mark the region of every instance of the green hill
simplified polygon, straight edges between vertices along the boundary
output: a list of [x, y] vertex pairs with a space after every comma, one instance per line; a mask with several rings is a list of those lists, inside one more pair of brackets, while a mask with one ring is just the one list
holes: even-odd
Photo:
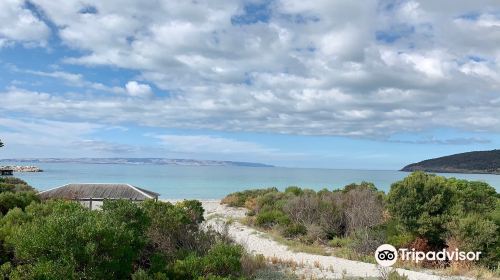
[[500, 150], [492, 150], [490, 151], [476, 151], [457, 154], [431, 159], [426, 160], [416, 163], [409, 164], [400, 170], [402, 171], [421, 171], [445, 173], [470, 173], [493, 174], [500, 174]]

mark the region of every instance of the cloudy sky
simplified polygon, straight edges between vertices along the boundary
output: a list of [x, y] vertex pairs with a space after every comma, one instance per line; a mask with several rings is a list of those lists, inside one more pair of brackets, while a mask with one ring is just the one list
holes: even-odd
[[163, 157], [253, 161], [286, 166], [379, 169], [396, 169], [408, 163], [451, 153], [499, 148], [500, 144], [500, 7], [499, 1], [421, 0], [416, 1], [286, 0], [205, 0], [180, 1], [158, 0], [1, 0], [0, 5], [0, 137], [6, 145], [0, 152], [0, 158], [51, 157]]

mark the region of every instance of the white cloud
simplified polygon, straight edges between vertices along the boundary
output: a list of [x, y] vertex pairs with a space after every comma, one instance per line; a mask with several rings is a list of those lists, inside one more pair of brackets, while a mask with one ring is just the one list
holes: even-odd
[[269, 155], [278, 151], [267, 148], [252, 142], [243, 141], [215, 136], [205, 135], [157, 135], [156, 138], [160, 139], [169, 150], [179, 153], [211, 154], [233, 154], [231, 155], [244, 154], [250, 155], [259, 154], [265, 154]]
[[125, 87], [128, 94], [132, 96], [141, 97], [149, 96], [152, 94], [152, 90], [150, 86], [146, 84], [142, 84], [135, 81], [129, 81], [126, 85]]
[[46, 24], [35, 16], [29, 9], [25, 7], [25, 1], [21, 0], [2, 0], [0, 3], [0, 47], [9, 43], [17, 41], [24, 43], [33, 43], [44, 46], [50, 34], [50, 30]]
[[40, 146], [58, 146], [62, 148], [75, 141], [79, 141], [83, 137], [92, 133], [101, 128], [102, 126], [90, 123], [82, 122], [68, 122], [43, 120], [25, 119], [0, 118], [0, 127], [2, 127], [2, 140], [6, 143], [14, 143], [17, 145], [33, 145], [33, 142]]
[[[244, 16], [246, 1], [158, 1], [147, 3], [138, 0], [116, 1], [85, 1], [85, 5], [95, 7], [95, 13], [80, 13], [84, 6], [80, 0], [32, 0], [58, 28], [59, 36], [65, 46], [80, 50], [79, 55], [67, 56], [65, 62], [89, 66], [98, 65], [128, 69], [140, 73], [121, 89], [124, 94], [106, 96], [89, 94], [82, 96], [10, 88], [3, 91], [0, 112], [19, 112], [49, 118], [73, 117], [86, 120], [98, 120], [112, 124], [129, 123], [151, 126], [222, 130], [385, 138], [395, 133], [447, 127], [468, 131], [500, 131], [499, 91], [500, 33], [498, 27], [500, 6], [494, 1], [445, 1], [446, 6], [430, 0], [410, 1], [313, 1], [289, 0], [273, 1], [267, 8], [268, 17], [250, 24], [231, 24], [235, 16]], [[93, 90], [114, 88], [86, 81], [81, 75], [58, 71], [37, 74], [60, 78]], [[169, 92], [168, 96], [157, 95], [152, 98], [135, 98], [151, 96], [156, 88]]]
[[10, 157], [19, 158], [20, 153], [23, 155], [30, 154], [34, 157], [53, 157], [55, 152], [60, 156], [79, 157], [83, 156], [87, 157], [98, 156], [115, 156], [132, 155], [142, 149], [138, 147], [95, 139], [93, 135], [103, 130], [116, 129], [121, 129], [118, 127], [106, 127], [102, 125], [88, 122], [53, 121], [25, 118], [6, 118], [0, 118], [0, 138], [9, 148], [2, 152], [2, 157]]
[[124, 93], [126, 89], [116, 86], [110, 87], [105, 85], [101, 83], [92, 82], [85, 80], [83, 75], [61, 71], [46, 72], [40, 71], [22, 70], [16, 69], [16, 71], [35, 75], [39, 76], [48, 77], [64, 80], [68, 85], [78, 87], [87, 88], [95, 90], [110, 92], [115, 93]]

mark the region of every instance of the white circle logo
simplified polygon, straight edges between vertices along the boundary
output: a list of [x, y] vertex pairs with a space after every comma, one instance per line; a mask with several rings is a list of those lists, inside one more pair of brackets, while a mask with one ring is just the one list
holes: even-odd
[[375, 252], [375, 258], [378, 264], [382, 266], [387, 267], [391, 266], [396, 263], [398, 256], [398, 255], [397, 251], [395, 247], [389, 244], [384, 244], [380, 246], [379, 246]]

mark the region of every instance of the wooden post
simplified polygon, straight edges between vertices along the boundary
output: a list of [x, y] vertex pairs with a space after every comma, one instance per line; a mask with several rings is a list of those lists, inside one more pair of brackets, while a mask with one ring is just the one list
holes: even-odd
[[90, 210], [92, 210], [92, 198], [91, 196], [89, 202]]

